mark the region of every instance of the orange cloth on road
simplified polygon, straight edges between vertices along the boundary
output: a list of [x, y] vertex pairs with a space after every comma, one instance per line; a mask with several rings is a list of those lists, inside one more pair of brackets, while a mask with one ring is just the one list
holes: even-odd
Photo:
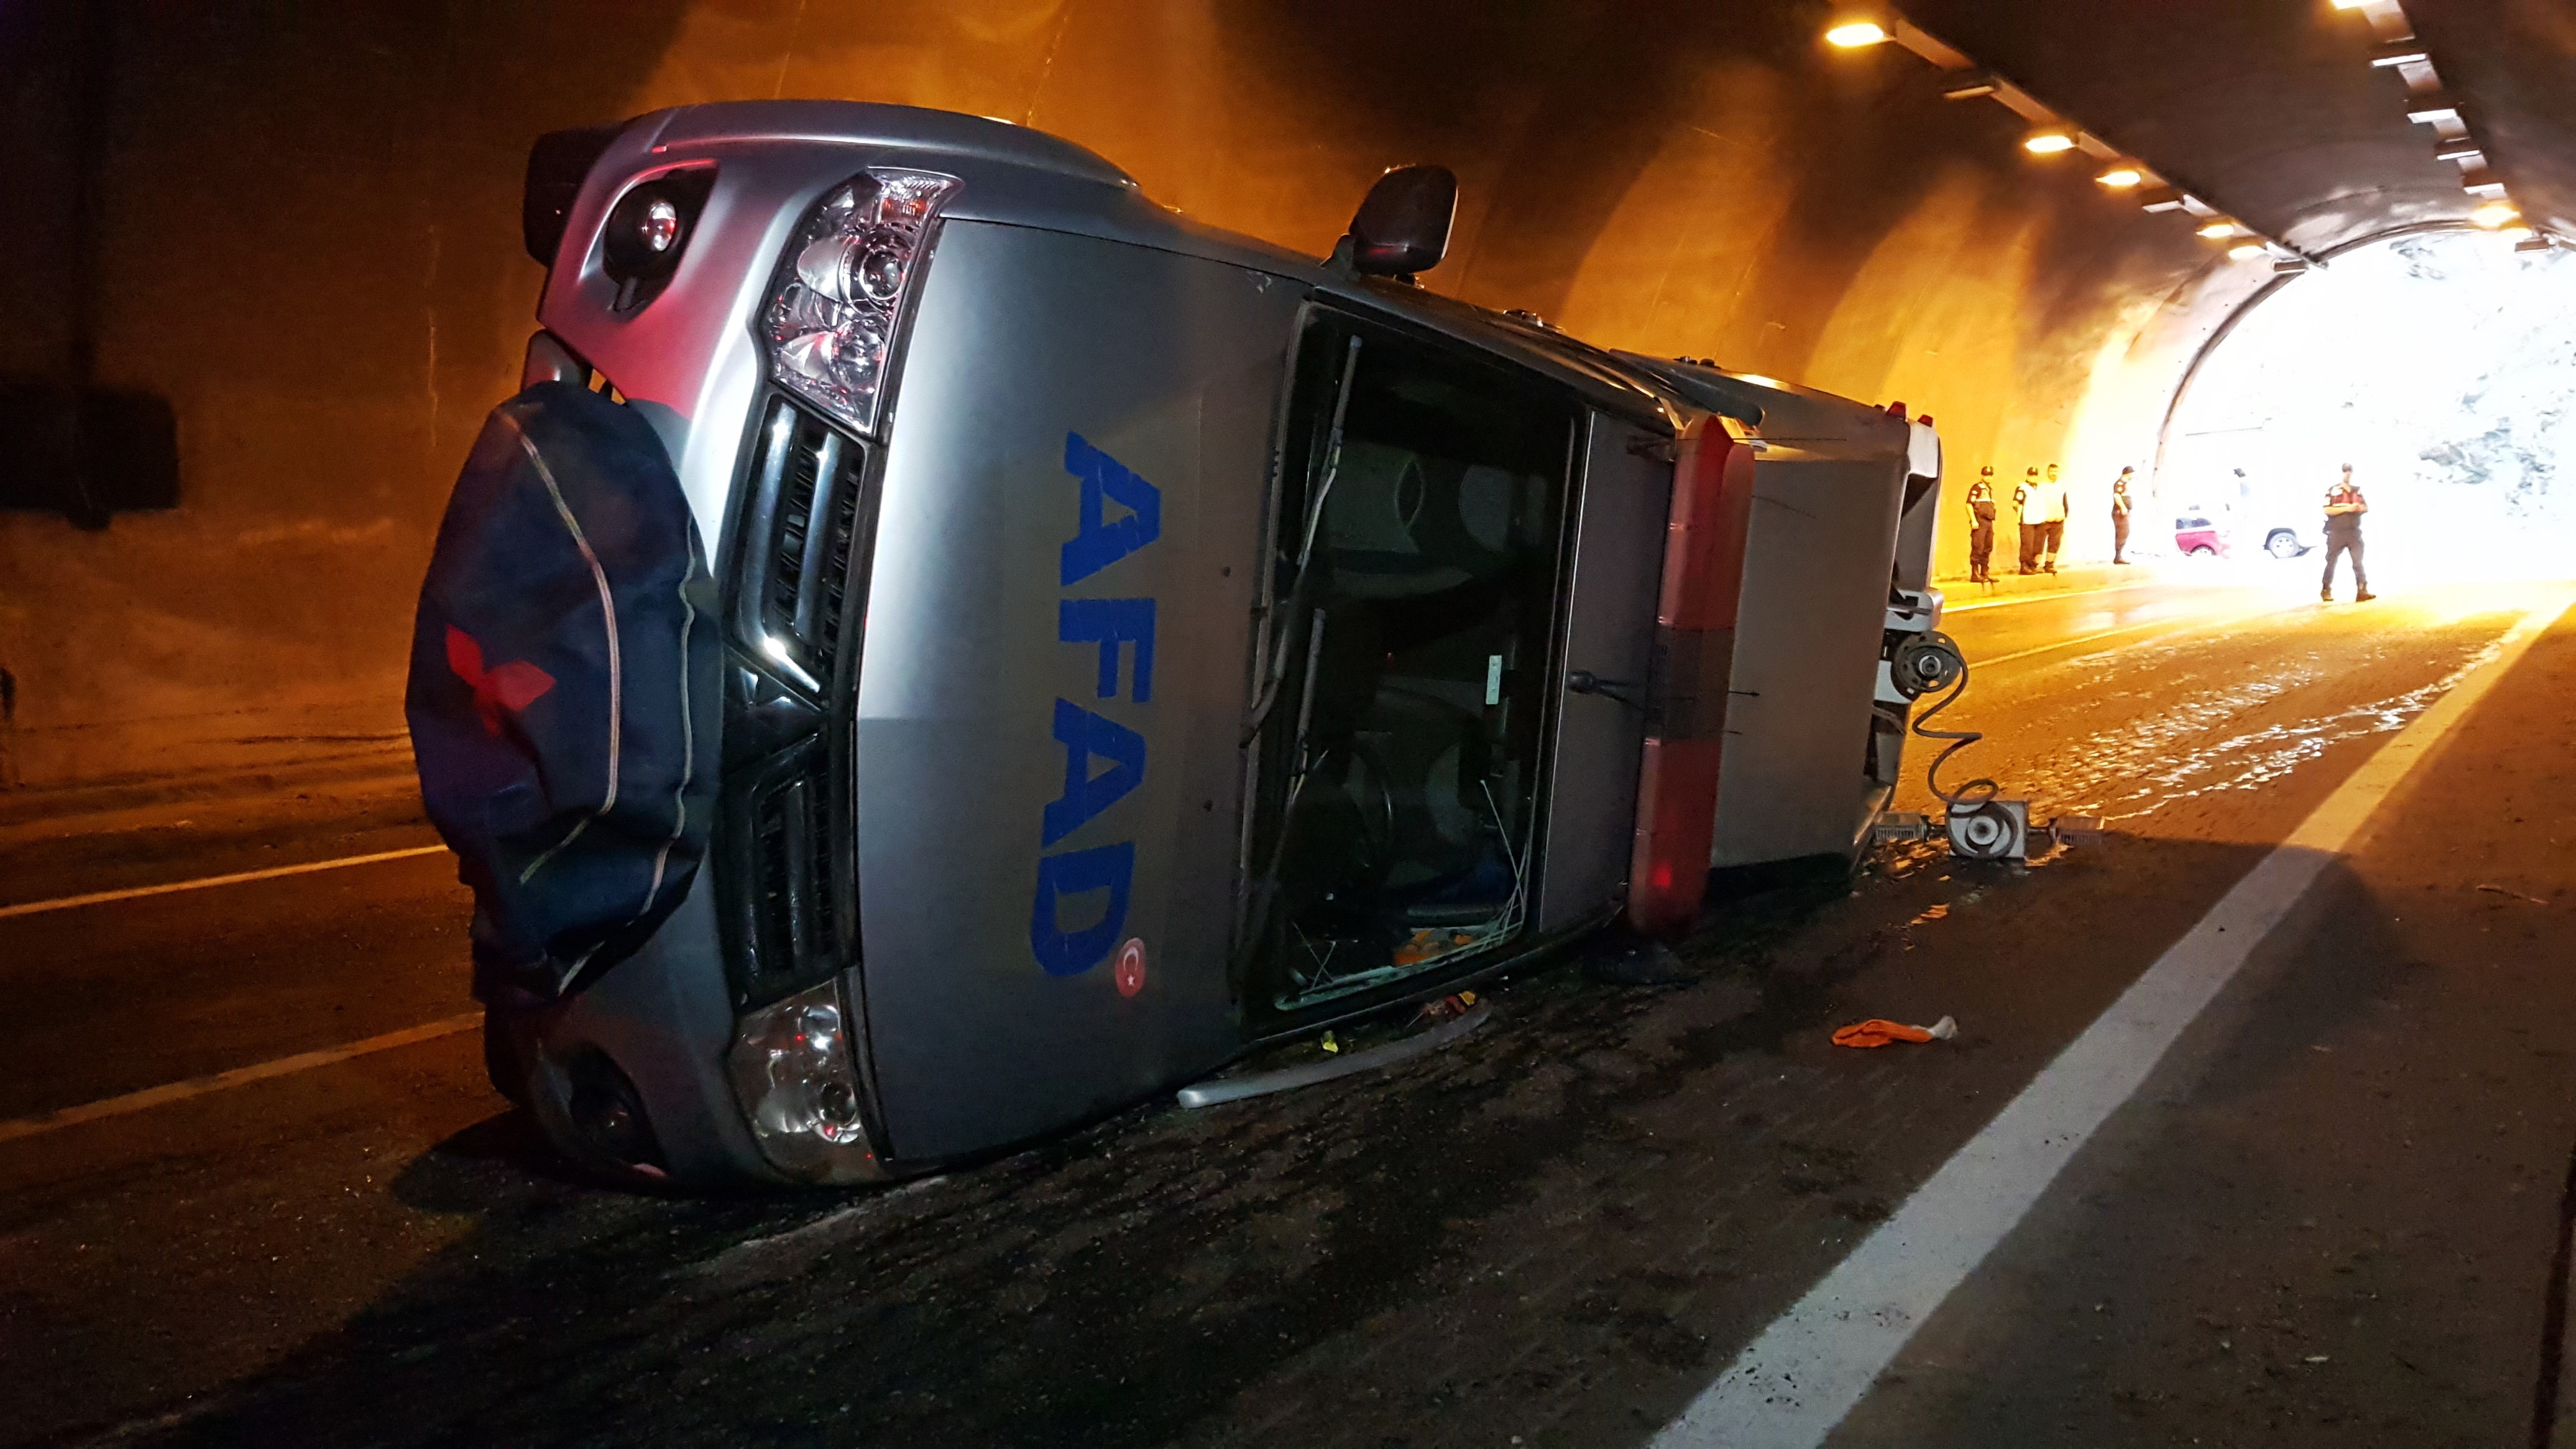
[[1927, 1028], [1880, 1019], [1871, 1019], [1835, 1030], [1832, 1039], [1834, 1045], [1855, 1048], [1875, 1048], [1898, 1042], [1923, 1043], [1935, 1039], [1932, 1031]]

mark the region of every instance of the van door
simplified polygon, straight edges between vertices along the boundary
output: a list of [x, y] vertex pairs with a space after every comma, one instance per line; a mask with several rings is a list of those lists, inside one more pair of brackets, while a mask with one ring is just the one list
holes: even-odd
[[1242, 944], [1256, 1029], [1355, 1009], [1420, 986], [1427, 975], [1466, 970], [1522, 941], [1533, 922], [1541, 794], [1558, 693], [1557, 650], [1568, 496], [1584, 435], [1584, 414], [1571, 391], [1454, 344], [1320, 309], [1303, 328], [1273, 519]]
[[1551, 765], [1547, 832], [1542, 861], [1538, 924], [1543, 931], [1566, 928], [1620, 901], [1630, 860], [1639, 764], [1645, 727], [1644, 696], [1651, 655], [1673, 467], [1653, 445], [1670, 443], [1597, 411], [1588, 419], [1563, 658], [1567, 682]]

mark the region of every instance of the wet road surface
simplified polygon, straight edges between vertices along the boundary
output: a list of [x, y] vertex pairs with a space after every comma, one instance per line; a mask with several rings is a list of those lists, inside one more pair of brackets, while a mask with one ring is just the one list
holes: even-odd
[[[1785, 876], [1738, 881], [1689, 955], [1700, 980], [1681, 989], [1612, 989], [1567, 966], [1502, 986], [1498, 1028], [1401, 1071], [1197, 1114], [1155, 1104], [1034, 1152], [890, 1192], [670, 1203], [600, 1192], [561, 1177], [484, 1084], [470, 1033], [0, 1144], [0, 1443], [524, 1443], [1363, 1444], [1643, 1444], [2372, 752], [2505, 631], [2528, 594], [2461, 588], [2326, 610], [2270, 590], [2157, 587], [1963, 610], [1948, 622], [1976, 667], [1968, 695], [1941, 719], [1990, 734], [1952, 763], [2058, 811], [2116, 816], [2117, 833], [2023, 871], [1895, 848], [1855, 882]], [[2196, 1062], [2113, 1124], [1846, 1429], [1850, 1442], [1964, 1443], [2177, 1441], [2242, 1408], [2240, 1368], [2280, 1414], [2379, 1414], [2402, 1386], [2321, 1377], [2262, 1312], [2322, 1335], [2333, 1293], [2380, 1292], [2387, 1321], [2457, 1325], [2409, 1355], [2453, 1395], [2404, 1401], [2427, 1422], [2532, 1396], [2559, 1173], [2572, 1129], [2519, 1002], [2543, 983], [2453, 950], [2468, 928], [2535, 929], [2457, 869], [2420, 881], [2365, 856], [2306, 946], [2206, 1031]], [[27, 1005], [0, 1023], [12, 1117], [446, 1017], [463, 1006], [462, 895], [432, 856], [0, 919], [0, 975]], [[1936, 1049], [1839, 1052], [1824, 1037], [1843, 1020], [1950, 1013], [1963, 1036]], [[2379, 903], [2438, 897], [2420, 944]], [[2202, 1376], [2212, 1334], [2266, 1346]], [[2504, 725], [2461, 768], [2518, 758]], [[241, 869], [172, 853], [163, 880]], [[2345, 1213], [2300, 1204], [2300, 1191], [2328, 1183]], [[2464, 793], [2552, 787], [2479, 776]], [[2314, 962], [2364, 962], [2361, 990]], [[1904, 805], [1924, 808], [1917, 741]], [[2446, 1225], [2456, 1198], [2499, 1203]]]
[[2565, 748], [2564, 703], [2576, 689], [2576, 627], [2545, 638], [2353, 853], [2340, 862], [2151, 1083], [2107, 1128], [1981, 1272], [1916, 1336], [1882, 1385], [1830, 1442], [1838, 1445], [2007, 1443], [2538, 1444], [2534, 1423], [2558, 1426], [2576, 1113], [2576, 1050], [2562, 1030], [2576, 1008], [2575, 764]]

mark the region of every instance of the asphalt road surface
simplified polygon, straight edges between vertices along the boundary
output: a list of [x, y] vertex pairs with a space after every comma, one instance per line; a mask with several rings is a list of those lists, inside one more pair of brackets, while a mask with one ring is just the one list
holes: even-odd
[[[1603, 1445], [1652, 1441], [2272, 852], [2523, 620], [2566, 599], [2530, 586], [2458, 586], [2321, 609], [2304, 590], [2254, 584], [2021, 598], [1950, 618], [1973, 666], [1968, 694], [1938, 721], [1988, 734], [1943, 769], [2113, 829], [2025, 867], [1953, 864], [1930, 846], [1885, 849], [1856, 880], [1785, 875], [1730, 881], [1679, 988], [1613, 988], [1571, 963], [1502, 985], [1488, 1031], [1396, 1072], [1195, 1114], [1161, 1103], [984, 1167], [887, 1191], [671, 1202], [601, 1192], [564, 1176], [483, 1081], [464, 994], [464, 897], [438, 852], [30, 912], [30, 903], [420, 847], [427, 833], [393, 818], [334, 834], [64, 852], [10, 871], [0, 925], [0, 1337], [0, 1444], [282, 1444]], [[2332, 866], [2178, 1045], [1931, 1315], [1833, 1433], [1835, 1444], [2524, 1442], [2553, 1411], [2571, 1145], [2570, 773], [2560, 701], [2576, 680], [2576, 625], [2543, 636]], [[51, 1126], [42, 1114], [421, 1028], [436, 1033], [243, 1083], [186, 1085], [146, 1108]], [[1830, 1046], [1832, 1027], [1867, 1015], [1925, 1022], [1958, 1018], [1957, 1041], [1863, 1053]], [[1933, 809], [1915, 741], [1902, 806]]]

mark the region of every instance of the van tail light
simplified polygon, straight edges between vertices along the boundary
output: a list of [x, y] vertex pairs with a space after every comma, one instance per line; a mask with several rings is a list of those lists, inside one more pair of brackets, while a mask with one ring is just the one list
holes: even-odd
[[1735, 631], [1745, 568], [1756, 467], [1747, 434], [1730, 418], [1708, 418], [1694, 425], [1681, 442], [1669, 515], [1648, 706], [1647, 736], [1641, 764], [1627, 912], [1632, 926], [1645, 935], [1678, 939], [1698, 920], [1711, 862]]

